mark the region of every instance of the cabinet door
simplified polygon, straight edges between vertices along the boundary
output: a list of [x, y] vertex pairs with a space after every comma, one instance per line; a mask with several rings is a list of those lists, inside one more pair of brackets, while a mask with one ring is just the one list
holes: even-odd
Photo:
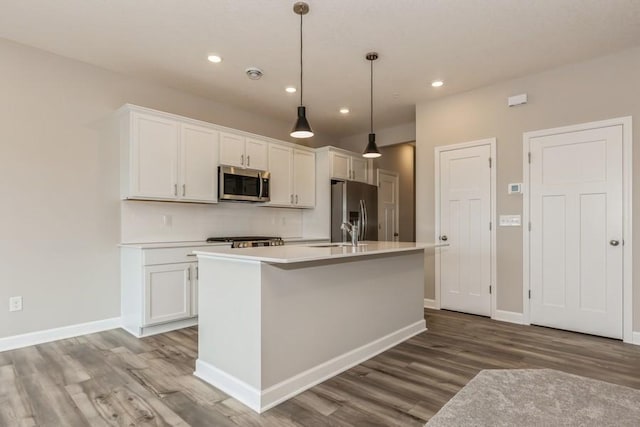
[[199, 271], [198, 262], [192, 263], [191, 272], [192, 281], [191, 282], [191, 316], [198, 316], [198, 291]]
[[294, 149], [293, 162], [293, 176], [294, 202], [295, 206], [302, 207], [315, 207], [315, 153], [303, 150]]
[[264, 141], [250, 138], [246, 138], [245, 151], [246, 158], [245, 165], [248, 168], [262, 170], [268, 170], [268, 144]]
[[130, 178], [129, 196], [134, 198], [173, 199], [177, 198], [177, 177], [178, 161], [179, 127], [178, 122], [168, 119], [140, 113], [132, 113], [132, 120]]
[[345, 179], [346, 180], [351, 179], [350, 158], [352, 157], [341, 153], [334, 152], [330, 153], [331, 163], [331, 178]]
[[191, 125], [182, 125], [181, 140], [181, 182], [178, 189], [180, 199], [184, 200], [204, 202], [217, 202], [217, 175], [218, 153], [218, 132], [208, 128]]
[[187, 318], [191, 316], [191, 269], [192, 263], [181, 263], [145, 267], [144, 326]]
[[367, 172], [367, 168], [368, 164], [367, 159], [363, 158], [356, 157], [352, 157], [351, 160], [352, 177], [350, 178], [353, 180], [362, 182], [367, 183], [368, 176]]
[[235, 134], [220, 132], [220, 164], [231, 166], [244, 167], [245, 165], [245, 137]]
[[269, 144], [269, 165], [268, 169], [271, 174], [270, 183], [270, 205], [288, 206], [293, 203], [292, 180], [292, 149], [286, 146], [275, 144]]

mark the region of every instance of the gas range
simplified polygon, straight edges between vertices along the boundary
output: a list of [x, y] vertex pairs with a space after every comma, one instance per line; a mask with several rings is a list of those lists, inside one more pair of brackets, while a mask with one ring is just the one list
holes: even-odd
[[208, 243], [217, 242], [226, 242], [231, 243], [231, 248], [265, 247], [263, 246], [281, 246], [285, 244], [281, 237], [265, 236], [237, 236], [235, 237], [210, 237], [206, 240]]

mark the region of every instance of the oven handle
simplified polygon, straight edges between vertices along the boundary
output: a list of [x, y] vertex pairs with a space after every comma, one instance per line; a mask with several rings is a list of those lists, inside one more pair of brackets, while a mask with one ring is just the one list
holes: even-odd
[[259, 199], [262, 199], [263, 197], [263, 185], [262, 174], [260, 171], [258, 174], [259, 184], [260, 182], [259, 191]]

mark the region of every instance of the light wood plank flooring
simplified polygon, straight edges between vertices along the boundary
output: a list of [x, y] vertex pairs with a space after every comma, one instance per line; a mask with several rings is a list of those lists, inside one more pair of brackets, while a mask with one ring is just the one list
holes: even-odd
[[197, 354], [197, 328], [189, 328], [139, 340], [120, 330], [111, 331], [0, 353], [0, 426], [130, 426], [134, 425], [221, 426], [421, 426], [481, 369], [510, 368], [551, 368], [640, 389], [640, 348], [613, 340], [538, 327], [519, 326], [454, 312], [425, 310], [429, 331], [411, 339], [356, 367], [309, 390], [261, 415], [257, 415], [223, 393], [205, 384], [192, 375]]

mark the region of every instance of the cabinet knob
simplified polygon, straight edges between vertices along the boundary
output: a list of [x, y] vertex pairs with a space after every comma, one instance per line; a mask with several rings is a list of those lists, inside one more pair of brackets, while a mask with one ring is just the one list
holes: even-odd
[[440, 236], [440, 240], [443, 241], [447, 241], [448, 239], [449, 238], [445, 235], [441, 235], [443, 236]]
[[609, 242], [611, 246], [617, 246], [619, 245], [619, 241], [617, 240], [612, 240]]

